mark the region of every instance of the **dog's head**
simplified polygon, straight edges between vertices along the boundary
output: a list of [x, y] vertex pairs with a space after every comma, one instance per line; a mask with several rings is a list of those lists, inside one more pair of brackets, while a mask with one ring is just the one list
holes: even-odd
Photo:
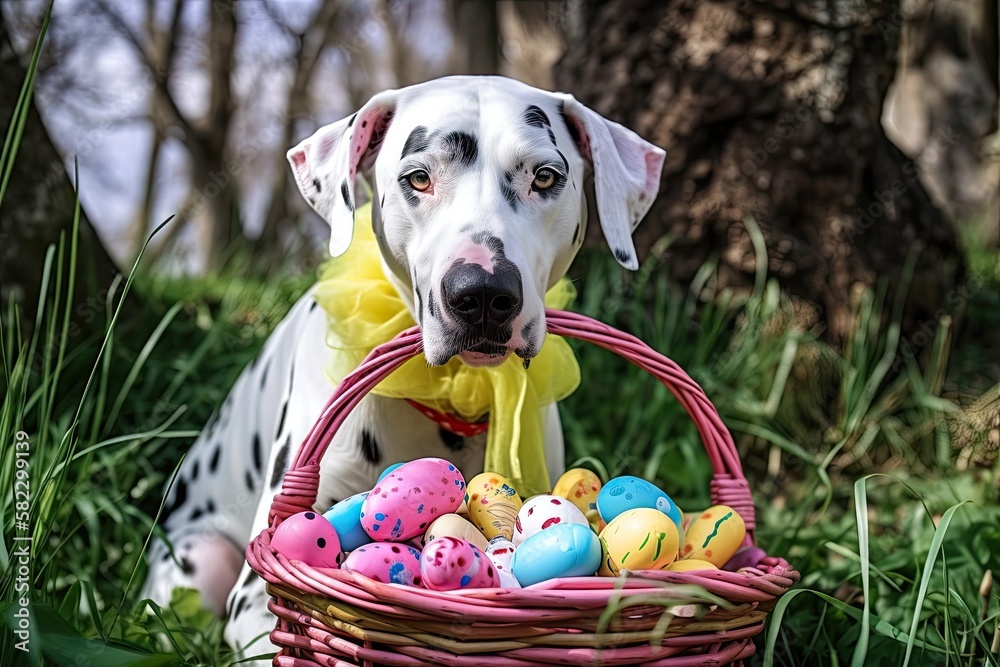
[[631, 234], [656, 197], [665, 152], [620, 125], [603, 118], [568, 95], [547, 92], [501, 77], [451, 77], [376, 95], [357, 114], [321, 129], [287, 153], [296, 179], [305, 198], [331, 226], [330, 252], [334, 257], [346, 251], [353, 235], [354, 185], [358, 172], [369, 172], [373, 193], [372, 219], [386, 271], [422, 327], [427, 361], [438, 366], [457, 354], [469, 365], [495, 365], [514, 352], [525, 360], [537, 355], [545, 335], [544, 293], [562, 277], [584, 240], [590, 196], [610, 247], [621, 265], [634, 270], [638, 264]]

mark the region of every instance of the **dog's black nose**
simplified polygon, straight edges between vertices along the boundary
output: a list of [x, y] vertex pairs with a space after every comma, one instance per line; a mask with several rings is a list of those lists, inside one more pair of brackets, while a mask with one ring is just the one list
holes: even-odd
[[522, 288], [519, 273], [515, 270], [496, 267], [492, 274], [479, 265], [468, 263], [459, 263], [447, 271], [442, 280], [443, 299], [449, 315], [472, 326], [497, 325], [504, 324], [520, 312]]

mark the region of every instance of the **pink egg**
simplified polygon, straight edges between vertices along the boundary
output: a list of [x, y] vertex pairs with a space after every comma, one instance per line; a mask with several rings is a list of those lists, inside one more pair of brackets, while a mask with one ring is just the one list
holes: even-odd
[[420, 567], [420, 551], [406, 544], [384, 543], [368, 543], [356, 549], [349, 554], [342, 565], [342, 569], [354, 571], [378, 582], [421, 586]]
[[567, 499], [557, 496], [545, 494], [533, 497], [524, 502], [516, 517], [512, 539], [513, 545], [519, 545], [528, 538], [544, 530], [556, 525], [567, 524], [574, 524], [589, 526], [588, 520], [581, 510]]
[[341, 552], [340, 540], [335, 529], [322, 515], [311, 511], [296, 513], [283, 521], [275, 530], [270, 544], [281, 554], [290, 560], [299, 560], [311, 566], [334, 568], [338, 567], [337, 558]]
[[423, 458], [406, 463], [387, 474], [367, 496], [362, 506], [361, 523], [366, 533], [374, 540], [401, 542], [421, 535], [434, 520], [442, 515], [455, 512], [464, 501], [465, 481], [457, 467], [442, 458]]
[[420, 563], [420, 572], [424, 587], [434, 590], [453, 590], [461, 588], [493, 588], [501, 585], [498, 574], [489, 558], [481, 551], [466, 540], [446, 536], [435, 539], [426, 546], [421, 554]]

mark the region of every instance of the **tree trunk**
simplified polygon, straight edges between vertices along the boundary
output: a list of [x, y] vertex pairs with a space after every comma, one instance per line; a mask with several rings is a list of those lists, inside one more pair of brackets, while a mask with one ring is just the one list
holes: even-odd
[[[64, 235], [68, 246], [73, 223], [76, 199], [71, 179], [44, 126], [35, 106], [31, 104], [9, 183], [0, 208], [0, 298], [5, 307], [10, 297], [20, 306], [23, 330], [26, 334], [34, 323], [40, 293], [44, 259], [47, 249]], [[70, 299], [72, 322], [69, 332], [72, 344], [77, 344], [91, 333], [102, 330], [108, 289], [119, 272], [85, 215], [81, 213], [74, 295]], [[0, 134], [6, 136], [12, 120], [19, 92], [28, 73], [12, 46], [0, 15], [0, 91]]]
[[[719, 254], [718, 286], [746, 289], [753, 285], [756, 261], [745, 218], [752, 218], [762, 230], [768, 255], [768, 271], [790, 294], [805, 319], [824, 323], [830, 341], [841, 343], [851, 327], [852, 294], [857, 284], [873, 286], [884, 277], [897, 284], [908, 252], [920, 248], [904, 325], [908, 329], [935, 316], [963, 274], [963, 262], [954, 227], [931, 203], [919, 179], [919, 171], [886, 137], [880, 123], [885, 95], [895, 69], [897, 42], [903, 17], [892, 14], [896, 5], [880, 0], [853, 4], [827, 0], [806, 4], [783, 0], [728, 3], [693, 0], [615, 0], [585, 4], [585, 37], [571, 46], [556, 68], [556, 85], [602, 114], [629, 127], [668, 151], [658, 201], [636, 232], [636, 247], [646, 248], [667, 232], [677, 238], [665, 262], [671, 277], [686, 284], [713, 254]], [[943, 151], [954, 138], [939, 137]]]

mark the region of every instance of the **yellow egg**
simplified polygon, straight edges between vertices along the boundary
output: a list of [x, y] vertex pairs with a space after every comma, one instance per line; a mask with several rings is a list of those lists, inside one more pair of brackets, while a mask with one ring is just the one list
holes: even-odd
[[476, 501], [481, 501], [482, 497], [501, 497], [511, 501], [519, 511], [522, 504], [522, 500], [509, 479], [499, 474], [484, 472], [472, 478], [467, 484], [465, 498], [470, 508]]
[[718, 570], [717, 566], [707, 561], [692, 559], [678, 560], [671, 563], [664, 569], [676, 572], [704, 570]]
[[611, 521], [599, 535], [603, 551], [602, 566], [598, 573], [603, 576], [617, 576], [622, 569], [636, 570], [655, 569], [664, 569], [677, 557], [678, 541], [678, 533], [676, 525], [667, 515], [656, 509], [648, 508], [639, 508], [625, 511]]
[[466, 499], [470, 520], [488, 540], [500, 535], [512, 540], [515, 519], [523, 503], [510, 481], [502, 475], [491, 473], [481, 473], [470, 480], [466, 489]]
[[506, 497], [500, 496], [480, 496], [476, 501], [470, 501], [469, 509], [471, 521], [488, 540], [498, 536], [502, 536], [509, 540], [513, 539], [514, 526], [519, 506]]
[[581, 468], [575, 468], [567, 471], [560, 477], [552, 491], [553, 495], [565, 498], [571, 502], [593, 522], [590, 518], [591, 511], [598, 518], [596, 500], [602, 485], [598, 476], [592, 471]]
[[687, 560], [692, 559], [708, 561], [719, 567], [725, 564], [736, 552], [745, 538], [746, 530], [744, 521], [736, 511], [726, 505], [716, 505], [694, 516], [685, 534], [684, 542], [680, 552], [680, 558]]
[[488, 541], [476, 526], [457, 514], [446, 514], [437, 518], [427, 529], [424, 536], [424, 543], [427, 544], [439, 537], [452, 537], [466, 540], [484, 552], [488, 546]]

